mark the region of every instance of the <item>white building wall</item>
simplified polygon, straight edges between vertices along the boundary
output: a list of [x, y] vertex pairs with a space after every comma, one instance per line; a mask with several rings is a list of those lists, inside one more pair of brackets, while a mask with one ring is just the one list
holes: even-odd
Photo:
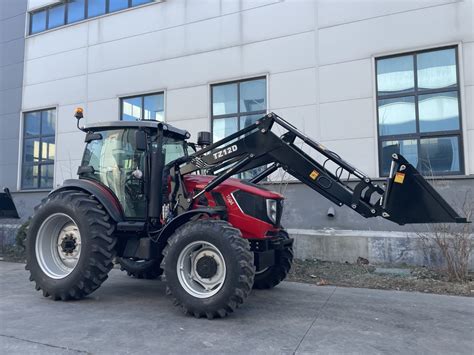
[[18, 151], [19, 147], [18, 140], [20, 129], [21, 105], [23, 70], [25, 13], [27, 4], [27, 0], [2, 0], [0, 3], [0, 190], [7, 187], [14, 191], [16, 186], [18, 165]]
[[[463, 101], [464, 113], [464, 127], [466, 127], [467, 131], [465, 142], [467, 141], [468, 156], [465, 158], [469, 159], [470, 173], [474, 175], [474, 41], [472, 40], [463, 44], [463, 59], [464, 67], [463, 65], [464, 91]], [[474, 25], [472, 30], [474, 31]]]
[[28, 11], [31, 11], [39, 8], [60, 2], [57, 0], [28, 0]]
[[[373, 56], [460, 42], [463, 56], [461, 67], [464, 74], [463, 126], [465, 130], [464, 147], [467, 171], [474, 175], [474, 134], [473, 111], [474, 37], [472, 27], [472, 0], [458, 1], [424, 0], [409, 1], [293, 0], [167, 0], [85, 21], [28, 37], [26, 41], [22, 111], [52, 107], [57, 107], [57, 144], [55, 185], [75, 175], [83, 150], [83, 133], [77, 131], [72, 113], [76, 106], [84, 106], [87, 123], [119, 119], [119, 97], [150, 92], [165, 91], [165, 120], [191, 132], [195, 136], [198, 131], [210, 129], [210, 84], [255, 76], [266, 76], [268, 84], [268, 109], [278, 113], [370, 175], [377, 176], [377, 143], [374, 82]], [[54, 2], [47, 0], [30, 0], [29, 9]]]

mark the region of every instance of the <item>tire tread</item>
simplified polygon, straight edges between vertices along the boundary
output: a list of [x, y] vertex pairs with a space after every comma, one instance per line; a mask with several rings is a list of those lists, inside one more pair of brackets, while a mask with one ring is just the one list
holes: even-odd
[[[270, 289], [275, 287], [285, 279], [289, 272], [291, 268], [293, 260], [293, 250], [291, 246], [289, 246], [278, 252], [280, 253], [275, 258], [276, 263], [261, 275], [257, 274], [255, 277], [253, 288], [256, 289]], [[285, 238], [289, 238], [286, 232], [279, 234]]]
[[241, 268], [241, 275], [239, 276], [238, 283], [234, 288], [233, 293], [226, 303], [221, 307], [212, 311], [208, 311], [190, 310], [177, 299], [173, 294], [171, 289], [167, 286], [166, 293], [173, 298], [173, 302], [176, 306], [180, 307], [183, 313], [199, 318], [205, 317], [209, 319], [218, 318], [223, 318], [232, 313], [242, 304], [251, 291], [254, 280], [255, 268], [253, 254], [250, 250], [250, 245], [247, 240], [242, 237], [240, 230], [233, 227], [226, 221], [208, 219], [210, 220], [200, 220], [185, 224], [179, 228], [168, 240], [163, 252], [163, 260], [160, 267], [165, 270], [167, 255], [181, 237], [196, 231], [209, 228], [222, 235], [230, 244], [235, 253]]
[[[62, 191], [45, 198], [35, 209], [35, 213], [46, 207], [53, 202], [57, 202], [73, 206], [90, 222], [90, 230], [93, 234], [91, 238], [92, 244], [92, 256], [87, 262], [84, 269], [81, 273], [82, 277], [80, 281], [70, 289], [66, 290], [60, 288], [56, 289], [46, 289], [42, 283], [41, 278], [36, 279], [32, 272], [29, 280], [35, 282], [35, 290], [43, 290], [43, 297], [50, 297], [55, 300], [60, 300], [65, 301], [73, 299], [81, 299], [96, 290], [108, 277], [108, 273], [113, 267], [113, 259], [115, 255], [115, 249], [116, 239], [113, 237], [114, 227], [109, 215], [105, 212], [102, 205], [92, 196], [84, 192], [72, 191]], [[31, 271], [32, 265], [32, 261], [27, 259], [26, 269]]]

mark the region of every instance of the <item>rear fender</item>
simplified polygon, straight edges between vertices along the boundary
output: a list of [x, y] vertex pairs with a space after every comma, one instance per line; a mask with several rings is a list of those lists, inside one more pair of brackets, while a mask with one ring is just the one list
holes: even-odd
[[124, 220], [123, 216], [123, 212], [120, 203], [115, 196], [109, 189], [95, 181], [83, 179], [69, 179], [64, 181], [63, 185], [51, 191], [49, 195], [53, 195], [54, 194], [62, 191], [73, 190], [77, 190], [86, 192], [95, 197], [103, 206], [113, 220], [118, 223]]

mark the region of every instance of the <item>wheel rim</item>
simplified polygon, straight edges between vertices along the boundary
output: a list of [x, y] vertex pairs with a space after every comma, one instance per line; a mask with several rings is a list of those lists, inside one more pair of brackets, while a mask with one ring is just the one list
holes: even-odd
[[66, 214], [60, 213], [56, 213], [44, 220], [38, 231], [35, 247], [36, 254], [39, 265], [43, 272], [49, 277], [55, 279], [61, 279], [67, 276], [74, 270], [78, 263], [81, 253], [81, 238], [79, 230], [74, 220]]
[[222, 287], [226, 277], [226, 265], [223, 257], [218, 248], [209, 242], [201, 241], [196, 241], [186, 246], [179, 255], [177, 265], [177, 273], [179, 281], [182, 287], [191, 295], [198, 298], [207, 298], [217, 294]]

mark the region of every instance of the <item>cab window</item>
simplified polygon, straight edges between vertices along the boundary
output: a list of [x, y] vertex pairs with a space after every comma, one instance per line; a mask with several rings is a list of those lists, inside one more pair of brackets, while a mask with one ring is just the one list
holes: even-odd
[[165, 156], [165, 164], [167, 164], [171, 162], [172, 161], [184, 156], [186, 154], [187, 156], [187, 150], [184, 141], [175, 139], [170, 137], [165, 137], [163, 143], [163, 152]]
[[145, 153], [136, 149], [136, 129], [124, 129], [120, 130], [109, 130], [98, 132], [103, 138], [94, 140], [88, 143], [83, 157], [82, 166], [90, 168], [80, 175], [85, 178], [97, 180], [112, 190], [120, 202], [124, 211], [126, 217], [133, 218], [140, 218], [145, 216], [146, 212], [146, 199], [143, 187], [143, 180], [139, 175], [143, 176]]

